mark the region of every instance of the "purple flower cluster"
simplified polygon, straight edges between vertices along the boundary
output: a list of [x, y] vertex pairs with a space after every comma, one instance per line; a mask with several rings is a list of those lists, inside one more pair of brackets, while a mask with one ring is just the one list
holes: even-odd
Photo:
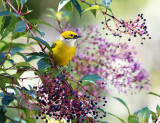
[[[129, 91], [134, 92], [132, 91], [144, 89], [148, 91], [150, 85], [149, 80], [150, 76], [146, 70], [143, 67], [140, 62], [138, 62], [135, 58], [135, 57], [137, 53], [135, 49], [135, 47], [130, 46], [126, 43], [122, 43], [116, 44], [108, 42], [105, 38], [101, 38], [100, 32], [98, 30], [98, 26], [95, 26], [91, 25], [90, 27], [86, 28], [82, 31], [83, 30], [78, 29], [81, 34], [83, 38], [78, 45], [78, 48], [83, 45], [84, 49], [80, 49], [77, 54], [73, 59], [74, 66], [73, 68], [74, 72], [75, 72], [81, 77], [88, 74], [95, 74], [100, 76], [105, 79], [103, 80], [105, 81], [97, 82], [97, 85], [98, 89], [100, 85], [101, 90], [105, 89], [105, 85], [110, 84], [114, 85], [118, 90], [118, 91], [126, 93]], [[67, 29], [75, 31], [71, 26]]]
[[[69, 122], [76, 119], [76, 122], [79, 123], [83, 122], [85, 119], [85, 122], [95, 123], [95, 119], [100, 118], [106, 117], [106, 115], [104, 112], [100, 112], [99, 110], [100, 106], [105, 106], [106, 101], [105, 97], [97, 97], [95, 96], [87, 90], [83, 88], [84, 87], [80, 85], [80, 83], [75, 81], [75, 83], [76, 83], [78, 87], [77, 89], [73, 89], [72, 84], [68, 84], [68, 77], [70, 77], [66, 74], [62, 74], [57, 77], [51, 77], [51, 75], [48, 75], [42, 76], [43, 84], [42, 86], [38, 87], [37, 93], [37, 97], [38, 103], [43, 110], [39, 110], [39, 116], [37, 116], [37, 120], [40, 116], [42, 120], [43, 119], [46, 119], [46, 115], [48, 115], [53, 118], [57, 120], [65, 119], [68, 123]], [[84, 89], [85, 93], [81, 94], [79, 94], [79, 89]], [[73, 82], [74, 82], [74, 80], [69, 80]], [[90, 118], [90, 116], [92, 117], [94, 118]]]

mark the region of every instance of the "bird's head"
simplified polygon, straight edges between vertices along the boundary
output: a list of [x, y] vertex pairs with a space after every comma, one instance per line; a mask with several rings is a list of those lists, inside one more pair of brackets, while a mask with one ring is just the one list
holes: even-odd
[[67, 46], [72, 47], [73, 47], [75, 42], [76, 42], [77, 38], [80, 38], [82, 36], [78, 36], [75, 32], [71, 31], [66, 31], [61, 34], [59, 39], [67, 45]]

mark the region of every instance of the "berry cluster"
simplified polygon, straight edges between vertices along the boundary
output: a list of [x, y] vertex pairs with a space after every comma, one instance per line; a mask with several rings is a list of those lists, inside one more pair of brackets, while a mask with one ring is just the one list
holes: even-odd
[[[131, 41], [131, 36], [136, 37], [139, 35], [143, 40], [147, 39], [151, 39], [151, 36], [150, 38], [147, 30], [146, 21], [146, 19], [144, 19], [143, 14], [138, 14], [138, 17], [136, 19], [124, 20], [121, 19], [117, 17], [106, 14], [110, 17], [109, 18], [104, 20], [106, 21], [101, 23], [104, 24], [107, 29], [111, 32], [113, 36], [121, 38], [122, 36], [122, 34], [128, 34], [129, 36], [128, 42], [129, 41]], [[115, 26], [114, 26], [109, 23], [113, 23], [113, 21]], [[105, 34], [108, 35], [108, 33]], [[143, 42], [140, 43], [143, 44]], [[104, 27], [103, 29], [105, 29]], [[115, 28], [117, 29], [114, 29]]]
[[[79, 94], [78, 91], [79, 93], [78, 89], [73, 90], [72, 85], [67, 82], [67, 78], [65, 74], [61, 75], [57, 76], [59, 77], [51, 77], [50, 75], [44, 76], [42, 78], [43, 82], [43, 86], [40, 86], [37, 91], [37, 97], [38, 103], [43, 110], [40, 110], [39, 112], [39, 116], [36, 118], [41, 117], [42, 119], [46, 119], [46, 115], [48, 115], [53, 118], [57, 120], [65, 119], [68, 123], [69, 122], [75, 119], [77, 120], [77, 123], [80, 123], [85, 120], [86, 121], [92, 123], [94, 123], [96, 118], [102, 118], [106, 116], [104, 112], [103, 113], [97, 110], [100, 108], [100, 104], [103, 102], [102, 106], [105, 106], [106, 101], [105, 98], [97, 97], [96, 97], [91, 93], [86, 90], [87, 91], [83, 94]], [[78, 88], [83, 88], [79, 83], [78, 81], [77, 84]], [[48, 122], [47, 119], [46, 122]], [[92, 118], [89, 117], [91, 116]]]

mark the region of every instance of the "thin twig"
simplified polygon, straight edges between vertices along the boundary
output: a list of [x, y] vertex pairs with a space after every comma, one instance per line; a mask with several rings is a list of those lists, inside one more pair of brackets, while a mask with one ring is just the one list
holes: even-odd
[[[29, 31], [33, 37], [37, 37], [36, 36], [30, 28], [28, 24], [26, 23], [25, 19], [19, 17], [19, 19], [23, 21], [25, 23], [26, 27]], [[9, 0], [4, 1], [9, 5], [16, 14], [19, 14], [17, 10], [15, 9], [9, 1]], [[42, 43], [41, 45], [38, 41], [38, 44], [43, 52], [45, 53], [45, 51], [42, 45]]]

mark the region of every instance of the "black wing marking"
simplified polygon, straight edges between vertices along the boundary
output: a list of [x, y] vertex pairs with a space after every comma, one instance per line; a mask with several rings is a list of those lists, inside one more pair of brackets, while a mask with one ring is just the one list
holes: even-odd
[[57, 43], [53, 43], [51, 47], [51, 48], [55, 48], [56, 44]]

